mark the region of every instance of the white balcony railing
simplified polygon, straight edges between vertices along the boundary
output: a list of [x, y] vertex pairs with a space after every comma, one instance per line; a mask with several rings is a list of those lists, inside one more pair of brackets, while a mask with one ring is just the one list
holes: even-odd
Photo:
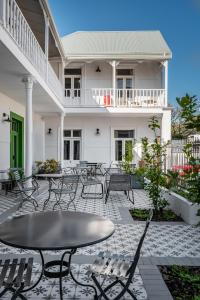
[[60, 101], [63, 99], [63, 89], [61, 84], [51, 66], [46, 57], [35, 36], [26, 20], [17, 4], [15, 0], [6, 0], [1, 2], [1, 6], [2, 12], [1, 16], [2, 20], [0, 20], [3, 26], [13, 39], [21, 51], [27, 58], [35, 68], [44, 80], [48, 85], [48, 86], [52, 91], [58, 97]]
[[65, 89], [65, 107], [78, 107], [82, 106], [89, 107], [125, 107], [123, 108], [130, 107], [163, 107], [167, 106], [166, 101], [166, 94], [165, 89], [115, 89], [117, 90], [111, 89], [93, 89]]

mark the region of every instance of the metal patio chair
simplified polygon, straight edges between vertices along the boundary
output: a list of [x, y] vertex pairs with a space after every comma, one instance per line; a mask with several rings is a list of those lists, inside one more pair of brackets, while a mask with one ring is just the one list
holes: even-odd
[[17, 185], [18, 190], [17, 191], [21, 196], [21, 202], [19, 207], [23, 207], [22, 206], [24, 202], [30, 202], [34, 207], [36, 211], [38, 204], [36, 200], [33, 195], [37, 190], [37, 187], [35, 183], [35, 180], [32, 179], [32, 176], [24, 178], [21, 178], [18, 170], [14, 171], [12, 171], [12, 175]]
[[[18, 169], [17, 167], [17, 169], [13, 168], [13, 170], [11, 167], [10, 172], [12, 177], [13, 174], [15, 180], [16, 176], [18, 178], [20, 178], [24, 180], [31, 180], [32, 185], [34, 186], [37, 191], [38, 195], [39, 193], [39, 187], [40, 187], [38, 182], [37, 182], [36, 178], [34, 174], [30, 176], [26, 177], [23, 172], [22, 169]], [[20, 173], [21, 170], [21, 175]]]
[[[134, 204], [134, 196], [131, 179], [131, 176], [127, 174], [122, 174], [118, 173], [120, 174], [112, 174], [110, 175], [110, 179], [108, 183], [106, 193], [105, 202], [106, 204], [110, 193], [110, 191], [123, 191], [126, 195], [128, 200], [133, 204]], [[130, 197], [130, 196], [130, 192], [132, 195], [132, 201]]]
[[[77, 171], [79, 171], [80, 176], [80, 180], [82, 184], [82, 186], [81, 197], [84, 199], [102, 199], [104, 195], [104, 190], [102, 181], [95, 177], [96, 176], [91, 176], [90, 172], [88, 172], [88, 168], [86, 166], [85, 170], [83, 167], [81, 171], [77, 169]], [[90, 187], [98, 187], [96, 186], [100, 186], [100, 191], [98, 192], [86, 192], [86, 189]]]
[[112, 166], [112, 162], [109, 168], [105, 168], [105, 172], [104, 174], [105, 178], [104, 185], [105, 193], [107, 192], [108, 184], [109, 186], [110, 176], [113, 174], [123, 174], [123, 172], [121, 168]]
[[67, 210], [72, 203], [74, 208], [76, 211], [76, 207], [74, 202], [76, 195], [78, 187], [79, 179], [79, 175], [73, 174], [68, 174], [70, 175], [65, 175], [61, 178], [59, 183], [58, 184], [58, 188], [55, 188], [51, 189], [51, 193], [52, 192], [55, 194], [56, 202], [53, 207], [53, 211], [57, 205], [58, 206], [62, 209], [61, 204], [65, 202], [64, 201], [63, 196], [67, 197], [67, 195], [69, 196], [69, 200], [67, 204]]
[[[134, 256], [128, 256], [120, 255], [116, 254], [112, 255], [108, 252], [100, 252], [97, 258], [86, 274], [91, 277], [100, 293], [95, 299], [100, 300], [102, 297], [107, 300], [111, 299], [107, 296], [107, 292], [113, 287], [118, 284], [121, 285], [121, 289], [118, 294], [112, 300], [121, 300], [126, 292], [133, 298], [131, 299], [138, 300], [134, 294], [130, 289], [130, 285], [132, 282], [136, 269], [140, 256], [142, 246], [154, 212], [150, 210], [149, 216], [146, 222], [145, 228], [143, 233], [141, 237]], [[108, 286], [104, 288], [102, 287], [105, 281], [109, 276], [113, 281]], [[100, 283], [97, 279], [98, 276], [102, 276], [104, 282]]]
[[31, 282], [33, 263], [33, 259], [32, 257], [28, 258], [20, 258], [22, 259], [15, 258], [11, 260], [10, 259], [6, 259], [5, 261], [0, 260], [0, 289], [4, 288], [3, 289], [0, 293], [0, 298], [10, 290], [13, 294], [11, 300], [17, 299], [18, 297], [24, 300], [28, 299], [20, 293], [26, 288], [29, 289]]

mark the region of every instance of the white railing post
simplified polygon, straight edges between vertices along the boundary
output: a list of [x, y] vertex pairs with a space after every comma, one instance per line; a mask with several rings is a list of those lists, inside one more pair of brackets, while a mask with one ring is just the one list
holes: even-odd
[[2, 26], [6, 26], [6, 1], [9, 1], [7, 0], [0, 0], [0, 22], [4, 25]]
[[46, 14], [44, 15], [45, 21], [45, 49], [46, 65], [46, 79], [48, 82], [48, 65], [49, 49], [49, 19], [46, 15]]

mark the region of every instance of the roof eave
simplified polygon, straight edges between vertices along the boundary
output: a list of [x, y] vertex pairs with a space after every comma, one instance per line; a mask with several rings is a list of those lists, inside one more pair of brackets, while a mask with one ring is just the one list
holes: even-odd
[[83, 60], [110, 60], [108, 59], [115, 60], [125, 60], [129, 59], [134, 60], [159, 60], [157, 61], [164, 60], [169, 60], [172, 58], [172, 54], [170, 53], [163, 53], [161, 54], [76, 54], [71, 54], [65, 55], [65, 59], [69, 61], [72, 60], [78, 60], [76, 61]]

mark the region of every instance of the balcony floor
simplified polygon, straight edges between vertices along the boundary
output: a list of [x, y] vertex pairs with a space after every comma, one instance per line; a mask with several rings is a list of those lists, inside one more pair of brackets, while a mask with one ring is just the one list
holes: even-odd
[[[138, 267], [137, 273], [131, 288], [134, 289], [138, 300], [143, 299], [162, 299], [160, 294], [159, 298], [152, 298], [151, 292], [144, 276], [145, 264], [149, 269], [151, 264], [154, 272], [156, 265], [168, 262], [170, 264], [187, 260], [190, 265], [194, 264], [200, 257], [200, 227], [190, 226], [182, 222], [168, 223], [165, 222], [159, 223], [152, 222], [142, 249], [142, 255]], [[123, 193], [112, 192], [105, 206], [103, 199], [93, 200], [94, 199], [87, 200], [80, 198], [80, 188], [76, 198], [76, 205], [78, 211], [94, 213], [111, 219], [115, 224], [116, 230], [113, 236], [107, 240], [94, 246], [86, 247], [79, 250], [73, 259], [73, 266], [74, 274], [82, 281], [88, 283], [88, 278], [85, 274], [89, 264], [93, 261], [96, 254], [100, 251], [104, 251], [108, 250], [113, 253], [118, 253], [128, 255], [133, 254], [135, 250], [144, 227], [144, 222], [139, 222], [133, 221], [129, 213], [132, 204], [127, 201]], [[28, 299], [32, 300], [41, 299], [59, 299], [59, 283], [57, 279], [48, 279], [44, 277], [43, 281], [31, 292], [27, 293]], [[34, 211], [32, 204], [25, 204], [24, 207], [17, 211], [16, 201], [13, 196], [9, 198], [0, 195], [0, 220], [1, 222], [8, 217], [25, 214]], [[93, 299], [93, 293], [89, 289], [75, 285], [69, 278], [65, 278], [63, 285], [64, 293], [64, 299]], [[21, 255], [29, 254], [34, 255], [36, 263], [35, 267], [36, 274], [39, 267], [39, 256], [34, 252], [16, 249], [0, 244], [0, 258], [5, 258]], [[139, 207], [150, 208], [150, 201], [143, 190], [135, 190], [135, 207]], [[41, 210], [44, 201], [47, 197], [47, 185], [46, 181], [40, 181], [40, 192], [37, 198], [39, 205], [39, 210]], [[61, 255], [62, 251], [53, 252], [45, 251], [45, 260], [55, 259]], [[51, 201], [46, 209], [52, 209], [52, 205], [56, 202], [52, 196]], [[113, 288], [109, 296], [114, 297], [118, 288]], [[166, 289], [166, 299], [172, 299]], [[1, 299], [10, 299], [10, 295], [8, 294]], [[66, 204], [61, 207], [66, 211]], [[129, 294], [123, 299], [130, 299]]]

